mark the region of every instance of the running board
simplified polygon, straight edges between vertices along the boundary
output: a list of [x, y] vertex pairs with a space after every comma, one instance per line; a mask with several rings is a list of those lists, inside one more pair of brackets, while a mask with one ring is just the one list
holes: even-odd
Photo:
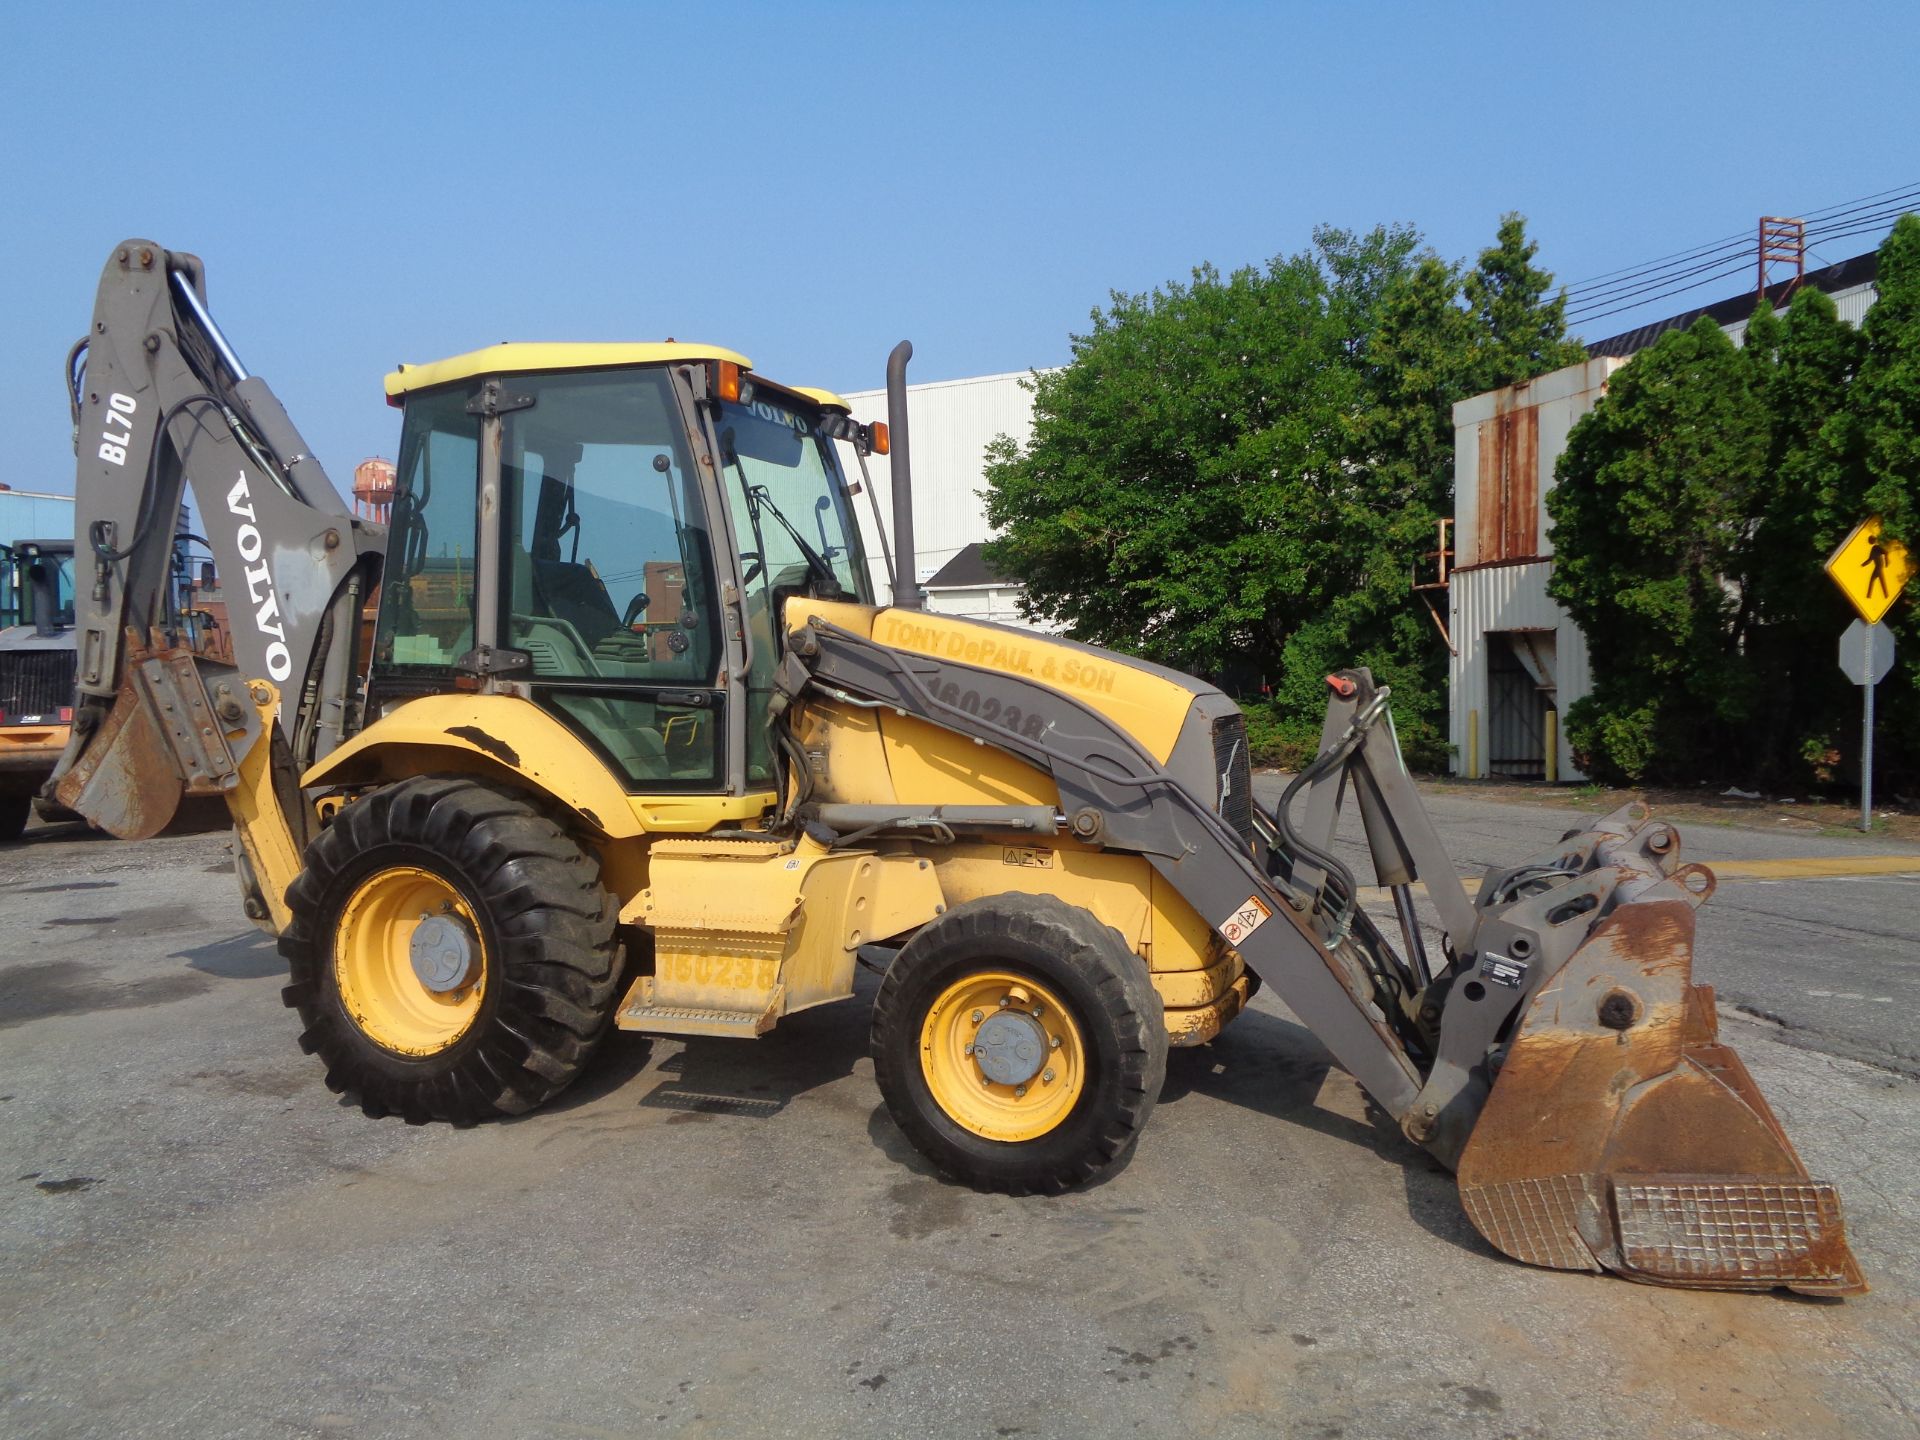
[[772, 1029], [781, 1014], [784, 988], [776, 985], [765, 1007], [749, 1010], [662, 1005], [655, 1003], [653, 976], [643, 976], [635, 981], [616, 1013], [615, 1022], [620, 1030], [669, 1035], [686, 1035], [754, 1039]]

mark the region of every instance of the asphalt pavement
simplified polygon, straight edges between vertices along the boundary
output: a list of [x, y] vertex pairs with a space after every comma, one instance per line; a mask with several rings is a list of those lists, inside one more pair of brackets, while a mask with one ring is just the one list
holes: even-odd
[[[1838, 1182], [1872, 1294], [1846, 1303], [1668, 1290], [1520, 1266], [1494, 1254], [1463, 1219], [1451, 1179], [1401, 1139], [1267, 993], [1210, 1048], [1175, 1054], [1161, 1103], [1130, 1160], [1101, 1184], [1054, 1200], [981, 1196], [932, 1176], [886, 1118], [863, 1049], [872, 981], [851, 1001], [794, 1017], [760, 1042], [611, 1040], [579, 1086], [535, 1115], [464, 1131], [371, 1120], [327, 1091], [278, 996], [284, 973], [271, 944], [241, 920], [224, 833], [165, 837], [135, 846], [46, 829], [0, 860], [0, 1434], [24, 1437], [1074, 1436], [1503, 1437], [1912, 1436], [1920, 1433], [1920, 1089], [1895, 1063], [1913, 995], [1912, 902], [1903, 888], [1825, 881], [1727, 882], [1701, 914], [1701, 978], [1800, 1029], [1726, 1012], [1723, 1023], [1815, 1173]], [[1465, 868], [1511, 857], [1576, 822], [1538, 808], [1439, 795], [1433, 808]], [[1787, 859], [1766, 834], [1685, 832], [1699, 858]], [[1894, 997], [1823, 1005], [1815, 989]], [[1887, 850], [1834, 841], [1842, 858]]]

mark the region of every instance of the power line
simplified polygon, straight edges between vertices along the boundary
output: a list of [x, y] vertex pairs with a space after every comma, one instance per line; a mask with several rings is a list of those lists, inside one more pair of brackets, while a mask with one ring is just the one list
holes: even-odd
[[1897, 191], [1911, 191], [1917, 188], [1909, 184], [1897, 186], [1856, 200], [1842, 201], [1835, 205], [1816, 210], [1803, 211], [1797, 218], [1810, 220], [1826, 216], [1845, 207], [1881, 200]]
[[1806, 228], [1807, 237], [1830, 236], [1843, 230], [1855, 233], [1861, 230], [1876, 228], [1890, 223], [1912, 209], [1911, 203], [1896, 205], [1865, 216], [1838, 217]]
[[1692, 258], [1707, 249], [1715, 248], [1730, 241], [1741, 241], [1748, 238], [1748, 232], [1744, 231], [1717, 241], [1707, 242], [1703, 245], [1662, 257], [1570, 283], [1566, 287], [1569, 291], [1590, 287], [1598, 282], [1673, 260], [1684, 260]]
[[[1750, 231], [1604, 275], [1565, 289], [1569, 322], [1587, 323], [1636, 310], [1739, 274], [1753, 264], [1756, 242]], [[1877, 193], [1803, 213], [1803, 244], [1810, 248], [1813, 241], [1835, 241], [1881, 229], [1920, 202], [1920, 185], [1894, 186]]]
[[1609, 309], [1588, 313], [1577, 318], [1582, 322], [1588, 323], [1616, 315], [1641, 310], [1661, 300], [1709, 285], [1721, 280], [1745, 273], [1750, 269], [1752, 262], [1744, 258], [1731, 266], [1691, 282], [1646, 298], [1632, 300]]
[[[1737, 254], [1754, 255], [1753, 232], [1743, 232], [1562, 287], [1569, 304], [1569, 318], [1591, 320], [1653, 303], [1670, 295], [1684, 293], [1738, 271], [1722, 267]], [[1805, 240], [1846, 238], [1878, 228], [1920, 200], [1920, 187], [1910, 183], [1802, 213], [1805, 224]]]
[[1649, 281], [1632, 289], [1609, 295], [1584, 298], [1569, 303], [1569, 315], [1574, 316], [1644, 296], [1638, 303], [1650, 303], [1661, 295], [1648, 292], [1670, 293], [1693, 287], [1677, 283], [1711, 271], [1719, 271], [1730, 264], [1742, 267], [1752, 264], [1751, 254], [1722, 255], [1682, 272]]
[[1568, 288], [1570, 303], [1581, 303], [1639, 284], [1643, 281], [1657, 278], [1664, 272], [1693, 273], [1677, 269], [1680, 265], [1698, 262], [1715, 263], [1716, 257], [1751, 249], [1754, 242], [1750, 234], [1735, 241], [1727, 242], [1662, 266], [1645, 268], [1626, 275], [1606, 285], [1594, 287]]

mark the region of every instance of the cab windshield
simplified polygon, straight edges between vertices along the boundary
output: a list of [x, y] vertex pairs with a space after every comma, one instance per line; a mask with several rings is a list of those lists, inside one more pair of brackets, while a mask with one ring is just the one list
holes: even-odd
[[867, 568], [849, 498], [830, 447], [817, 430], [817, 414], [768, 389], [755, 393], [751, 381], [743, 382], [740, 402], [721, 402], [717, 419], [725, 491], [740, 552], [740, 574], [753, 653], [748, 675], [747, 778], [751, 784], [771, 783], [774, 775], [767, 728], [779, 651], [776, 636], [786, 598], [803, 593], [829, 599], [869, 600]]
[[855, 519], [828, 445], [817, 432], [816, 418], [766, 389], [754, 394], [749, 381], [739, 402], [722, 402], [718, 424], [723, 462], [729, 479], [727, 487], [748, 589], [808, 591], [826, 598], [863, 599], [867, 572]]

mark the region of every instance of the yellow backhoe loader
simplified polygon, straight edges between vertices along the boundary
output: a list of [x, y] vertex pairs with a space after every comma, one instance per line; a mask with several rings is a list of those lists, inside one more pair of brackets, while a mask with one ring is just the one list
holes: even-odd
[[[465, 1124], [533, 1109], [575, 1080], [610, 1026], [664, 1035], [757, 1037], [792, 1012], [849, 997], [859, 963], [882, 969], [870, 1040], [880, 1092], [903, 1133], [949, 1177], [991, 1190], [1051, 1193], [1090, 1179], [1128, 1152], [1154, 1107], [1170, 1048], [1209, 1041], [1265, 981], [1415, 1143], [1457, 1171], [1466, 1212], [1495, 1246], [1525, 1262], [1679, 1285], [1846, 1294], [1863, 1288], [1832, 1186], [1812, 1181], [1734, 1053], [1716, 1041], [1712, 993], [1690, 981], [1694, 912], [1714, 886], [1667, 825], [1621, 813], [1485, 878], [1469, 899], [1404, 770], [1383, 691], [1363, 669], [1332, 675], [1321, 752], [1271, 812], [1254, 803], [1241, 713], [1211, 685], [1113, 652], [924, 611], [915, 582], [904, 342], [888, 361], [889, 425], [860, 425], [832, 395], [775, 384], [731, 350], [691, 344], [501, 345], [387, 376], [402, 421], [396, 499], [385, 527], [350, 514], [279, 405], [212, 321], [198, 259], [133, 239], [109, 257], [85, 354], [69, 363], [78, 446], [79, 708], [54, 795], [116, 835], [152, 834], [186, 794], [224, 794], [236, 821], [245, 910], [280, 939], [302, 1045], [370, 1115]], [[170, 519], [188, 482], [231, 597], [233, 665], [195, 658], [162, 623]], [[878, 605], [835, 441], [891, 456], [896, 573], [891, 604]], [[1397, 944], [1373, 920], [1332, 836], [1350, 799], [1399, 920]], [[1419, 883], [1445, 942], [1429, 957], [1413, 902]], [[367, 598], [379, 602], [370, 653], [359, 653]]]

